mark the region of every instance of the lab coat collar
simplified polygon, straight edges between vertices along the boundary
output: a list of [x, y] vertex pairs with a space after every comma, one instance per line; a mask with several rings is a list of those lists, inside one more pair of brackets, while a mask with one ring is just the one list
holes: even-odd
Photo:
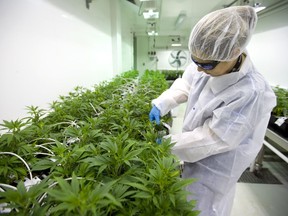
[[245, 51], [246, 56], [244, 61], [239, 71], [227, 74], [217, 77], [210, 77], [209, 82], [210, 82], [211, 90], [212, 90], [214, 94], [216, 94], [222, 91], [228, 87], [236, 83], [248, 73], [251, 72], [250, 68], [252, 67], [252, 63], [250, 58], [248, 54]]

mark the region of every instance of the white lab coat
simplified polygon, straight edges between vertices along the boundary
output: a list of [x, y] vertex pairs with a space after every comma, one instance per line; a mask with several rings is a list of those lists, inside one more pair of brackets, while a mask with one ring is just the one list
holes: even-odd
[[161, 116], [165, 115], [173, 108], [182, 103], [187, 101], [187, 106], [184, 118], [182, 133], [171, 136], [172, 142], [176, 143], [172, 150], [184, 163], [183, 178], [197, 178], [198, 181], [187, 187], [193, 194], [188, 198], [197, 200], [197, 209], [201, 211], [200, 216], [229, 216], [233, 202], [236, 184], [239, 178], [244, 171], [255, 158], [261, 148], [271, 111], [276, 104], [275, 94], [270, 87], [261, 74], [257, 72], [248, 55], [243, 63], [239, 72], [230, 73], [219, 77], [212, 77], [204, 73], [197, 71], [197, 66], [192, 63], [185, 71], [182, 78], [178, 78], [169, 89], [161, 94], [158, 98], [151, 101], [161, 112]]

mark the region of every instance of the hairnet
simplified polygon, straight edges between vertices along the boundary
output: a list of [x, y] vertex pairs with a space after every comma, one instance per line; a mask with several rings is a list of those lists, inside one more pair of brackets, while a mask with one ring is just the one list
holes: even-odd
[[257, 22], [257, 15], [253, 7], [249, 6], [236, 6], [218, 10], [210, 13], [203, 17], [195, 26], [192, 30], [189, 40], [189, 49], [192, 54], [196, 57], [200, 59], [206, 60], [223, 61], [230, 61], [236, 59], [244, 50], [251, 38], [252, 34]]

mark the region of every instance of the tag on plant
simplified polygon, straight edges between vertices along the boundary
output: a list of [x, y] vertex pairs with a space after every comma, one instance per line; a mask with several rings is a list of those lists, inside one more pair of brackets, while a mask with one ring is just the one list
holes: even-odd
[[284, 123], [287, 118], [288, 117], [282, 117], [278, 118], [275, 122], [275, 124], [279, 126], [279, 127]]
[[27, 190], [28, 191], [30, 187], [37, 184], [41, 182], [41, 180], [36, 176], [32, 179], [25, 178], [25, 180], [24, 184]]
[[7, 208], [5, 207], [9, 204], [5, 203], [0, 203], [0, 214], [5, 213], [10, 213], [12, 209], [11, 208]]

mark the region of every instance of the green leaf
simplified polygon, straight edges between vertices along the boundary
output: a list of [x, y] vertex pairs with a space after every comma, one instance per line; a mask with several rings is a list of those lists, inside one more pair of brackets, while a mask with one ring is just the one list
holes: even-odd
[[153, 200], [153, 204], [159, 209], [160, 209], [159, 203], [157, 198], [155, 195], [152, 200]]
[[105, 164], [101, 166], [100, 167], [98, 171], [98, 174], [96, 175], [99, 175], [109, 166]]
[[18, 189], [19, 194], [23, 195], [22, 196], [27, 193], [26, 186], [25, 188], [24, 182], [20, 181], [17, 186], [17, 191]]
[[49, 211], [52, 213], [60, 212], [62, 211], [67, 212], [71, 212], [75, 207], [69, 203], [62, 203], [58, 204], [56, 207], [52, 207]]
[[133, 187], [139, 189], [143, 191], [149, 192], [150, 190], [146, 187], [143, 185], [137, 183], [129, 182], [125, 182], [122, 184], [125, 184]]
[[108, 192], [105, 196], [115, 205], [121, 208], [123, 207], [121, 203], [122, 202], [117, 201], [114, 196], [109, 193]]
[[158, 174], [157, 170], [153, 169], [149, 169], [150, 176], [154, 177], [153, 178], [153, 179], [157, 179], [159, 174]]
[[79, 182], [75, 174], [73, 172], [71, 184], [72, 191], [74, 194], [78, 194], [79, 192]]
[[16, 171], [23, 175], [24, 177], [27, 173], [27, 169], [26, 169], [19, 167], [15, 167], [13, 168], [15, 172]]
[[137, 149], [139, 150], [135, 150], [128, 153], [125, 157], [126, 158], [131, 159], [140, 154], [144, 149]]
[[133, 142], [131, 142], [127, 144], [123, 149], [123, 154], [125, 154], [125, 155], [129, 152], [131, 147], [136, 144]]
[[3, 142], [7, 143], [9, 146], [13, 140], [13, 136], [14, 138], [13, 134], [6, 133], [6, 134], [1, 135], [1, 140], [0, 141]]
[[175, 182], [170, 188], [170, 190], [177, 191], [184, 189], [184, 187], [185, 187], [191, 184], [196, 181], [198, 180], [195, 179], [179, 179], [179, 181]]
[[40, 160], [36, 162], [36, 163], [32, 165], [32, 171], [39, 171], [48, 169], [53, 167], [57, 164], [56, 163], [48, 159], [42, 159], [44, 160]]
[[141, 192], [138, 192], [134, 195], [131, 197], [136, 198], [151, 199], [152, 197], [153, 196], [149, 193], [144, 191], [139, 191]]
[[101, 166], [109, 164], [109, 162], [111, 159], [106, 156], [108, 155], [102, 154], [104, 155], [99, 155], [94, 157], [90, 157], [82, 160], [82, 162], [84, 162], [89, 164], [89, 168], [92, 167], [97, 166]]
[[169, 194], [169, 198], [175, 208], [176, 205], [175, 202], [175, 195], [173, 194]]

